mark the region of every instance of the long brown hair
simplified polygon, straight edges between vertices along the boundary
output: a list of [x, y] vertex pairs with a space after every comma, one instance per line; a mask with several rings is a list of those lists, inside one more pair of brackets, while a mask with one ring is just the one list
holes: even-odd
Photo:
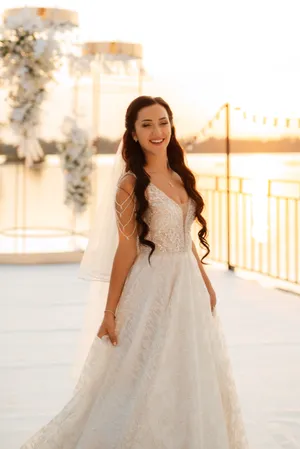
[[149, 259], [155, 249], [155, 244], [146, 238], [149, 231], [149, 227], [143, 218], [149, 206], [145, 193], [146, 189], [150, 182], [149, 176], [145, 170], [146, 160], [145, 155], [139, 143], [134, 141], [132, 133], [135, 131], [135, 125], [139, 112], [142, 108], [158, 104], [165, 108], [167, 112], [171, 126], [171, 138], [167, 148], [167, 155], [170, 168], [179, 175], [190, 198], [194, 199], [196, 206], [196, 217], [201, 227], [198, 235], [201, 246], [205, 248], [206, 252], [201, 261], [208, 255], [210, 251], [208, 243], [206, 239], [208, 231], [206, 221], [201, 214], [204, 207], [204, 202], [196, 187], [196, 181], [194, 175], [185, 164], [184, 157], [184, 151], [177, 140], [175, 129], [173, 122], [173, 114], [169, 105], [161, 97], [140, 96], [133, 101], [129, 106], [126, 113], [125, 124], [126, 130], [123, 137], [123, 151], [122, 155], [126, 165], [126, 171], [130, 171], [134, 173], [136, 177], [135, 189], [134, 190], [136, 198], [136, 219], [138, 224], [140, 244], [148, 246], [151, 248]]

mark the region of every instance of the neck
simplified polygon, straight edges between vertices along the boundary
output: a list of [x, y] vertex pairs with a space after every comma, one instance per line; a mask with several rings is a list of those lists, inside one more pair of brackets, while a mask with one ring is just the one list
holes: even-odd
[[147, 172], [151, 173], [152, 172], [165, 174], [169, 173], [168, 161], [167, 160], [166, 155], [159, 156], [155, 155], [147, 155], [147, 160], [145, 168]]

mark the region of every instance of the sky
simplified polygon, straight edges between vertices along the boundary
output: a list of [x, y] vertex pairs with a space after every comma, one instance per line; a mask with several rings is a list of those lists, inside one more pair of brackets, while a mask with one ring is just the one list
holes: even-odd
[[[28, 0], [27, 6], [58, 6], [68, 9], [76, 9], [79, 13], [81, 36], [82, 40], [118, 40], [142, 43], [144, 52], [144, 64], [150, 80], [145, 85], [145, 94], [163, 96], [173, 108], [179, 134], [196, 133], [221, 105], [227, 101], [244, 109], [263, 114], [300, 116], [300, 61], [299, 54], [300, 28], [298, 24], [299, 0], [208, 0], [193, 0], [175, 1], [150, 0], [146, 3], [139, 0], [115, 0], [103, 2], [92, 0], [68, 0], [39, 2]], [[108, 135], [119, 134], [126, 106], [136, 94], [134, 85], [131, 91], [120, 99], [119, 115], [112, 117], [112, 108], [116, 95], [103, 95], [101, 108], [102, 112], [102, 133]], [[1, 0], [1, 8], [26, 5], [15, 0]]]

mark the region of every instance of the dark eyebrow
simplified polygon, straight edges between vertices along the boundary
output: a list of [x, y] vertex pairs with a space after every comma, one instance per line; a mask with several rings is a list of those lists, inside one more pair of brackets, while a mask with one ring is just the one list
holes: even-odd
[[[153, 121], [150, 119], [146, 119], [142, 120], [142, 122], [149, 121]], [[163, 117], [158, 120], [168, 119], [167, 118], [167, 117]]]

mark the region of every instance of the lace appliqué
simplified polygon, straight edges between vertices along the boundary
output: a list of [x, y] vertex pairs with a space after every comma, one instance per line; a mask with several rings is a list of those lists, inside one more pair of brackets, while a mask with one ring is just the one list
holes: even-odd
[[[195, 206], [193, 201], [189, 199], [187, 204], [183, 206], [178, 204], [157, 187], [150, 183], [147, 189], [147, 193], [149, 202], [149, 208], [146, 213], [145, 220], [149, 226], [150, 231], [146, 238], [155, 243], [157, 252], [184, 252], [190, 249], [192, 245], [191, 232], [191, 226], [195, 218]], [[148, 251], [149, 248], [141, 247], [142, 252]]]
[[[185, 205], [180, 205], [170, 198], [162, 191], [151, 183], [150, 183], [146, 191], [149, 203], [149, 207], [145, 215], [144, 220], [149, 226], [150, 230], [146, 238], [155, 243], [157, 252], [184, 252], [190, 250], [192, 245], [191, 230], [192, 224], [195, 218], [195, 204], [190, 198]], [[135, 176], [132, 172], [128, 172], [121, 177], [118, 184], [115, 202], [116, 218], [118, 228], [122, 236], [128, 240], [134, 236], [138, 241], [137, 231], [136, 212], [136, 199], [132, 182]], [[142, 245], [137, 242], [140, 252], [149, 252], [149, 247]]]

